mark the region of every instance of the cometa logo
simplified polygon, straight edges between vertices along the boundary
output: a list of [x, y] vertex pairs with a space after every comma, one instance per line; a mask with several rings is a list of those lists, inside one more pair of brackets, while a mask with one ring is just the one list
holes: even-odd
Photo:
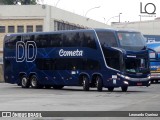
[[78, 50], [78, 49], [74, 51], [66, 51], [62, 49], [59, 51], [59, 56], [83, 56], [83, 51], [82, 50]]

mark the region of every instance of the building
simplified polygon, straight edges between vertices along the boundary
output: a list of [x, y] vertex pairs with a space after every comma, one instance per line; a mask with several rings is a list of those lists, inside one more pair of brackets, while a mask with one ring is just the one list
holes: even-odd
[[28, 32], [47, 31], [51, 31], [64, 30], [69, 29], [69, 30], [73, 29], [94, 28], [104, 28], [111, 27], [105, 24], [76, 14], [60, 9], [59, 8], [47, 5], [0, 5], [0, 50], [2, 50], [3, 44], [3, 39], [6, 34], [11, 33], [19, 33]]
[[131, 22], [117, 23], [112, 23], [112, 26], [117, 28], [124, 29], [132, 29], [142, 32], [143, 34], [150, 35], [160, 35], [160, 19], [154, 19], [156, 20], [143, 21]]
[[112, 23], [112, 27], [114, 27], [120, 29], [130, 29], [134, 30], [139, 31], [146, 37], [146, 42], [151, 42], [160, 41], [160, 19], [159, 17], [154, 20], [144, 21], [131, 22], [117, 23]]

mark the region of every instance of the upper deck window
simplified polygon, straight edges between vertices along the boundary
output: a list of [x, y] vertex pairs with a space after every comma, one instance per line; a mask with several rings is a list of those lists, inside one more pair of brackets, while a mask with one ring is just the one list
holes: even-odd
[[97, 31], [97, 34], [99, 39], [102, 46], [107, 47], [117, 47], [118, 46], [115, 36], [113, 32], [101, 31]]
[[117, 34], [121, 47], [128, 50], [140, 50], [144, 48], [144, 46], [146, 46], [144, 37], [138, 32], [117, 32]]

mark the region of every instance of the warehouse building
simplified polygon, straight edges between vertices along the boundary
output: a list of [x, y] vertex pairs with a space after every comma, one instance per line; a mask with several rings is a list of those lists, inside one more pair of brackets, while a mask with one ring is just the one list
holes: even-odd
[[146, 37], [148, 42], [151, 41], [160, 41], [160, 18], [156, 18], [155, 20], [144, 21], [130, 22], [116, 23], [112, 23], [112, 27], [114, 27], [120, 29], [129, 29], [139, 31]]
[[77, 29], [90, 28], [104, 28], [111, 27], [105, 24], [76, 14], [60, 9], [59, 8], [47, 5], [0, 5], [0, 51], [2, 51], [3, 45], [3, 39], [6, 34], [15, 33], [31, 32], [48, 31], [67, 30]]

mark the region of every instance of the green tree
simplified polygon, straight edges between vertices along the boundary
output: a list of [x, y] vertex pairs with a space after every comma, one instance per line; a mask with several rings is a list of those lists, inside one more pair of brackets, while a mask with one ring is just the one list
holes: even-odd
[[0, 4], [1, 3], [5, 5], [13, 5], [18, 3], [14, 3], [18, 0], [0, 0]]
[[22, 6], [23, 5], [33, 5], [37, 4], [36, 0], [19, 0]]
[[37, 1], [35, 0], [0, 0], [0, 3], [2, 3], [6, 5], [15, 5], [19, 3], [22, 5], [33, 5], [37, 4]]

